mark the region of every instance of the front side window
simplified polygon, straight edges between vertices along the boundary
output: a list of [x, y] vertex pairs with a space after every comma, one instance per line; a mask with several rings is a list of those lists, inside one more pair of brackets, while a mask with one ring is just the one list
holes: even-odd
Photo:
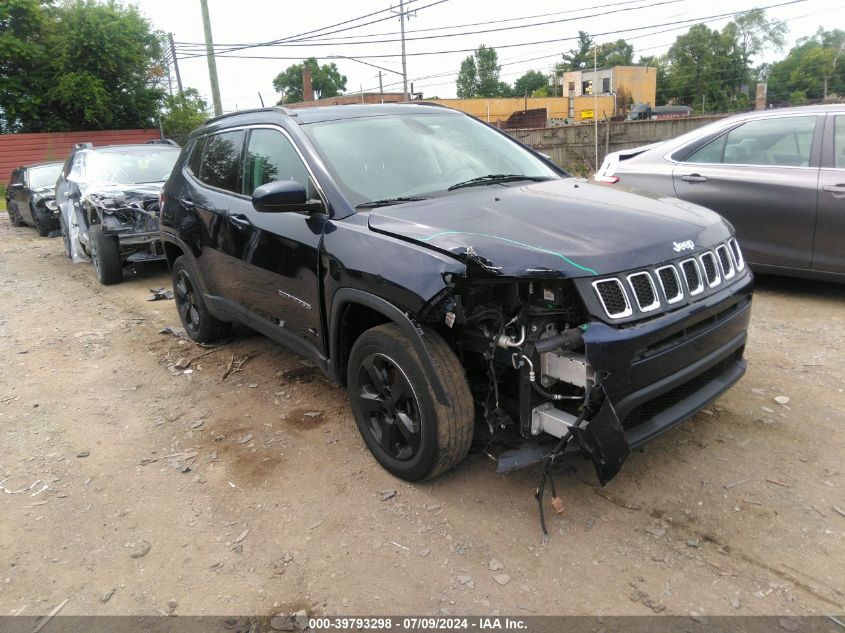
[[268, 129], [253, 129], [250, 134], [246, 154], [242, 194], [251, 195], [256, 188], [264, 184], [275, 181], [295, 181], [304, 186], [310, 199], [318, 198], [317, 193], [306, 168], [292, 144], [284, 134], [276, 130]]
[[201, 181], [210, 186], [233, 192], [238, 192], [238, 181], [242, 150], [245, 134], [243, 130], [239, 130], [212, 135], [207, 138], [204, 149], [198, 177]]
[[812, 144], [817, 116], [796, 116], [751, 121], [737, 127], [700, 148], [686, 158], [684, 162], [699, 163], [807, 167], [810, 163]]
[[834, 168], [845, 169], [845, 116], [835, 116], [834, 137]]
[[497, 174], [517, 174], [536, 179], [553, 179], [561, 176], [529, 151], [507, 137], [471, 117], [447, 112], [439, 113], [383, 115], [314, 123], [303, 126], [335, 180], [353, 206], [369, 201], [411, 196], [421, 196], [447, 192], [450, 186], [471, 179]]

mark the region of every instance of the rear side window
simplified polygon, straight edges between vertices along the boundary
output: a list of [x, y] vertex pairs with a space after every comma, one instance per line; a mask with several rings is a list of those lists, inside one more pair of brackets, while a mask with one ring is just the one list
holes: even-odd
[[747, 165], [787, 166], [804, 167], [809, 166], [810, 162], [813, 137], [817, 120], [817, 116], [797, 116], [751, 121], [736, 128], [705, 145], [691, 154], [684, 162]]
[[245, 133], [241, 130], [212, 135], [207, 138], [202, 156], [198, 177], [202, 182], [216, 188], [234, 192], [238, 192], [239, 170]]
[[845, 169], [845, 116], [835, 116], [834, 137], [834, 168]]
[[304, 186], [310, 199], [317, 199], [317, 194], [308, 172], [299, 155], [287, 137], [279, 131], [270, 129], [256, 129], [251, 131], [247, 150], [242, 193], [250, 196], [258, 186], [274, 181], [295, 181]]
[[188, 150], [189, 156], [188, 154], [187, 166], [190, 172], [196, 176], [199, 174], [200, 164], [205, 141], [205, 137], [202, 137], [192, 142]]

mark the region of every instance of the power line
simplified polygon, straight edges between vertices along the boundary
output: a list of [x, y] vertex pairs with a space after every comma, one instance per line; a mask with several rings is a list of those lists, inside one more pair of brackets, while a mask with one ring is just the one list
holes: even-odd
[[[465, 31], [457, 33], [444, 33], [433, 35], [414, 37], [406, 37], [405, 41], [428, 40], [484, 34], [505, 31], [509, 31], [526, 28], [541, 27], [597, 17], [603, 17], [619, 13], [650, 8], [687, 1], [689, 0], [661, 0], [647, 5], [621, 8], [610, 11], [599, 12], [581, 16], [565, 18], [550, 21], [536, 22], [527, 24], [493, 28], [473, 31]], [[345, 41], [342, 46], [352, 46], [393, 43], [400, 42], [402, 39], [386, 39], [363, 41]], [[287, 42], [274, 45], [282, 47], [313, 47], [315, 42]], [[808, 0], [792, 0], [792, 2], [803, 2]]]
[[[590, 34], [594, 38], [633, 32], [657, 27], [681, 25], [713, 21], [746, 13], [752, 9], [736, 11], [663, 23]], [[577, 40], [577, 36], [561, 38], [490, 46], [498, 50], [502, 49], [545, 44], [559, 43]], [[407, 56], [422, 56], [474, 52], [477, 48], [463, 48], [432, 51], [425, 51], [408, 53]], [[301, 59], [301, 56], [224, 55], [220, 54], [220, 58], [241, 59]], [[354, 56], [359, 59], [374, 59], [395, 58], [401, 56], [397, 54], [358, 54]], [[769, 9], [807, 2], [809, 0], [788, 0], [788, 1], [758, 7], [754, 9]], [[326, 55], [318, 57], [326, 60]], [[193, 57], [201, 57], [204, 55], [196, 55]], [[627, 39], [636, 39], [635, 36]]]
[[[221, 51], [223, 53], [232, 52], [252, 48], [275, 46], [285, 45], [286, 42], [307, 34], [333, 27], [329, 26], [306, 33], [261, 43], [256, 43], [246, 44]], [[390, 15], [379, 19], [346, 28], [319, 34], [322, 35], [328, 35], [358, 28], [383, 21], [395, 19], [395, 15]], [[414, 7], [414, 11], [420, 10], [441, 4], [449, 0], [437, 0], [424, 6]], [[388, 8], [358, 18], [350, 19], [337, 25], [343, 24], [391, 10]], [[183, 59], [204, 56], [200, 54], [196, 54], [183, 57]], [[408, 0], [409, 5], [423, 0]]]
[[[640, 3], [645, 0], [626, 0], [624, 1], [592, 6], [587, 9], [578, 9], [510, 18], [454, 25], [440, 26], [406, 31], [406, 35], [412, 33], [422, 33], [434, 31], [442, 32], [443, 30], [504, 23], [575, 13], [582, 11]], [[331, 38], [319, 41], [323, 43], [342, 43], [346, 40], [352, 38], [358, 39], [384, 36], [399, 35], [399, 32], [393, 31], [392, 32], [349, 35], [342, 38]], [[188, 42], [176, 42], [177, 46], [189, 48], [199, 48], [203, 47], [202, 43]], [[295, 42], [315, 39], [321, 35], [305, 38], [285, 38], [284, 42]], [[240, 43], [236, 44], [217, 44], [218, 47], [249, 46], [254, 46], [248, 43]], [[359, 27], [355, 26], [347, 30], [352, 30]], [[591, 16], [579, 16], [578, 19]], [[634, 7], [638, 9], [647, 7]]]

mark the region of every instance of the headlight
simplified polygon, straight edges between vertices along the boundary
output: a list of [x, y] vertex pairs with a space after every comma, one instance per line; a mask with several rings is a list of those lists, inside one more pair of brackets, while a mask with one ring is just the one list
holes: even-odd
[[48, 199], [44, 201], [46, 208], [52, 211], [56, 211], [57, 209], [57, 204], [55, 199]]

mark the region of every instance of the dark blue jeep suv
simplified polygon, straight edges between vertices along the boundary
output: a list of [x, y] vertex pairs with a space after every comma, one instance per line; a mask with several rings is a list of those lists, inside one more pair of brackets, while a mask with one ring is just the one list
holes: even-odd
[[753, 281], [728, 223], [712, 211], [672, 198], [644, 197], [573, 178], [538, 153], [475, 118], [436, 106], [400, 104], [325, 107], [292, 111], [275, 107], [211, 118], [190, 136], [162, 193], [160, 225], [180, 318], [191, 338], [204, 343], [227, 333], [232, 322], [242, 322], [314, 361], [334, 380], [347, 387], [359, 431], [375, 458], [390, 472], [409, 481], [432, 477], [460, 463], [476, 432], [490, 436], [508, 434], [522, 444], [499, 457], [501, 469], [540, 462], [577, 446], [591, 458], [602, 484], [613, 478], [632, 449], [698, 412], [741, 378]]

